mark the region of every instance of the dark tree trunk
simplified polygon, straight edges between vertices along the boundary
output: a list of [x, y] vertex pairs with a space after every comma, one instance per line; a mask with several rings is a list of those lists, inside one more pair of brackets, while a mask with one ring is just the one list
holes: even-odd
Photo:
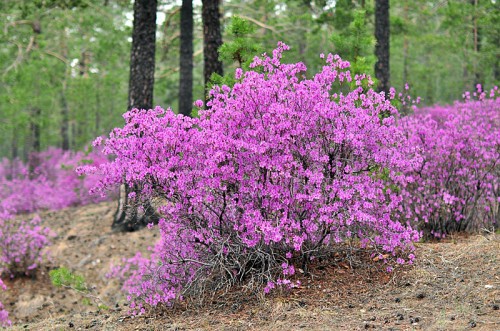
[[41, 150], [41, 142], [40, 144], [41, 137], [40, 120], [41, 114], [41, 110], [39, 107], [36, 107], [32, 108], [32, 119], [30, 123], [32, 135], [32, 151], [36, 152], [40, 152]]
[[100, 123], [101, 121], [100, 116], [101, 104], [100, 99], [100, 95], [98, 91], [97, 90], [96, 97], [96, 106], [95, 110], [94, 129], [94, 136], [98, 136], [100, 132], [100, 128], [101, 124]]
[[[406, 30], [403, 33], [403, 86], [408, 83], [408, 68], [409, 48], [409, 42]], [[408, 15], [409, 11], [408, 0], [405, 0], [404, 5], [404, 15], [403, 15], [405, 25], [408, 21]], [[401, 88], [404, 89], [404, 87]]]
[[[493, 76], [496, 82], [500, 80], [500, 54], [497, 54], [496, 57], [493, 70]], [[496, 43], [499, 45], [500, 45], [500, 42]]]
[[139, 109], [152, 109], [155, 62], [156, 30], [156, 20], [157, 0], [136, 0], [134, 4], [134, 18], [132, 38], [132, 45], [130, 63], [129, 92], [128, 99], [128, 109], [138, 108]]
[[[132, 38], [132, 45], [130, 63], [130, 71], [128, 105], [128, 109], [151, 109], [153, 105], [153, 93], [155, 62], [156, 22], [157, 0], [135, 0], [134, 5], [134, 18]], [[119, 231], [134, 231], [144, 227], [150, 222], [158, 222], [157, 214], [148, 201], [145, 202], [141, 200], [139, 188], [136, 184], [132, 187], [124, 183], [120, 189], [120, 195], [117, 209], [112, 226], [113, 229]], [[130, 192], [136, 192], [136, 196], [133, 200], [128, 197]]]
[[69, 150], [70, 146], [69, 133], [69, 112], [68, 105], [65, 93], [65, 87], [63, 87], [63, 89], [61, 93], [61, 113], [62, 117], [61, 126], [62, 150], [66, 151]]
[[[13, 133], [12, 139], [11, 154], [12, 160], [14, 160], [18, 158], [18, 136], [16, 128], [13, 128], [13, 130], [12, 135]], [[13, 161], [12, 165], [14, 163]]]
[[86, 78], [88, 78], [88, 68], [90, 60], [89, 57], [89, 53], [85, 50], [84, 49], [81, 53], [81, 58], [79, 61], [79, 72], [80, 76], [82, 76]]
[[41, 130], [40, 126], [41, 114], [41, 109], [38, 107], [33, 107], [31, 110], [30, 129], [31, 141], [31, 145], [28, 163], [29, 163], [29, 171], [32, 175], [34, 171], [39, 164], [38, 154], [41, 150]]
[[375, 37], [376, 41], [375, 54], [377, 58], [377, 61], [375, 65], [375, 77], [379, 80], [378, 91], [383, 91], [387, 94], [389, 93], [390, 83], [390, 71], [389, 62], [390, 46], [389, 42], [390, 34], [389, 9], [389, 0], [375, 0]]
[[474, 84], [472, 90], [475, 90], [477, 85], [482, 83], [482, 77], [481, 73], [479, 69], [479, 56], [481, 37], [479, 28], [478, 23], [478, 13], [477, 15], [478, 7], [478, 0], [470, 0], [471, 5], [474, 7], [472, 20], [473, 26], [473, 52], [474, 50], [473, 57]]
[[222, 44], [221, 26], [220, 21], [219, 0], [202, 0], [202, 16], [203, 24], [204, 46], [204, 70], [205, 88], [207, 88], [212, 74], [216, 73], [222, 76], [223, 74], [223, 68], [222, 63], [219, 59], [218, 49]]
[[192, 0], [183, 0], [181, 10], [180, 35], [180, 70], [179, 93], [179, 113], [187, 116], [191, 116], [192, 105], [193, 75], [193, 7]]

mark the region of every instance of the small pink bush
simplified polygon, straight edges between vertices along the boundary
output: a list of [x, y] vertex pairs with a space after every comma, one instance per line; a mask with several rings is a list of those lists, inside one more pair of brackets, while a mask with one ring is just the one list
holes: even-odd
[[408, 136], [409, 144], [418, 148], [423, 161], [420, 167], [410, 174], [413, 182], [402, 189], [403, 203], [403, 216], [422, 230], [426, 236], [443, 236], [452, 232], [498, 227], [500, 216], [500, 99], [496, 93], [496, 89], [492, 90], [489, 99], [479, 88], [477, 101], [469, 98], [450, 106], [435, 106], [418, 110], [414, 115], [401, 119], [401, 125]]
[[[31, 173], [27, 165], [18, 160], [11, 161], [4, 159], [0, 164], [0, 276], [5, 275], [11, 276], [33, 274], [42, 260], [44, 248], [50, 244], [49, 239], [53, 232], [47, 227], [41, 226], [41, 219], [37, 216], [29, 219], [15, 214], [29, 213], [47, 209], [59, 209], [71, 206], [87, 204], [104, 200], [104, 197], [98, 197], [88, 194], [89, 189], [95, 185], [99, 179], [94, 176], [79, 177], [74, 170], [76, 166], [87, 163], [99, 164], [106, 160], [101, 153], [92, 152], [87, 155], [83, 153], [65, 152], [56, 148], [52, 148], [44, 152], [32, 155], [32, 159], [37, 161], [37, 165]], [[7, 314], [0, 302], [0, 325], [10, 323], [7, 318]]]
[[281, 43], [271, 57], [254, 58], [253, 71], [236, 71], [236, 83], [233, 88], [215, 86], [210, 93], [209, 110], [200, 110], [200, 119], [191, 119], [157, 107], [153, 110], [132, 110], [124, 115], [125, 127], [115, 129], [105, 141], [103, 152], [116, 156], [113, 162], [80, 168], [83, 173], [99, 173], [104, 177], [94, 190], [100, 193], [122, 182], [140, 187], [144, 198], [159, 197], [166, 203], [160, 208], [163, 218], [158, 225], [162, 239], [154, 248], [150, 260], [137, 255], [123, 270], [115, 269], [114, 273], [128, 278], [125, 284], [135, 308], [143, 310], [143, 303], [154, 306], [160, 303], [171, 304], [173, 300], [186, 294], [199, 296], [207, 287], [211, 291], [240, 282], [267, 291], [278, 286], [292, 287], [298, 285], [293, 279], [296, 268], [306, 269], [311, 259], [333, 251], [338, 244], [358, 240], [363, 247], [390, 253], [400, 263], [411, 262], [412, 242], [419, 239], [418, 232], [392, 218], [402, 199], [388, 188], [389, 182], [406, 185], [405, 173], [419, 165], [418, 160], [409, 160], [404, 135], [395, 123], [397, 111], [383, 95], [362, 87], [371, 84], [365, 76], [350, 77], [349, 63], [329, 54], [322, 71], [309, 79], [305, 78], [306, 67], [303, 63], [281, 64], [281, 57], [287, 46]]
[[37, 268], [43, 257], [43, 249], [50, 244], [49, 237], [54, 235], [52, 231], [47, 227], [42, 227], [40, 217], [36, 216], [27, 221], [16, 218], [5, 212], [0, 212], [0, 276], [5, 275], [12, 277], [16, 275], [29, 275]]
[[94, 186], [99, 179], [95, 176], [88, 176], [80, 177], [75, 173], [74, 169], [83, 163], [99, 164], [107, 161], [100, 152], [92, 152], [87, 155], [81, 152], [62, 151], [56, 148], [51, 148], [46, 151], [33, 155], [33, 159], [37, 160], [38, 164], [31, 174], [28, 169], [28, 165], [17, 160], [11, 161], [4, 159], [0, 164], [0, 207], [18, 213], [34, 212], [41, 210], [55, 210], [71, 206], [82, 205], [101, 201], [105, 198], [88, 194], [89, 189]]

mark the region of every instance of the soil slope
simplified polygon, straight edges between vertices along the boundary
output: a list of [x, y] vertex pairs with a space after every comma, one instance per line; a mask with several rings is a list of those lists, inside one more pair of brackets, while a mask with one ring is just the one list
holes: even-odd
[[[302, 287], [289, 293], [264, 297], [251, 296], [237, 291], [214, 297], [202, 308], [186, 305], [133, 318], [128, 316], [125, 296], [120, 290], [120, 283], [105, 277], [111, 263], [119, 263], [123, 257], [131, 257], [137, 250], [144, 251], [158, 239], [155, 231], [146, 229], [135, 233], [119, 234], [110, 230], [115, 203], [94, 205], [41, 214], [44, 222], [58, 233], [50, 248], [51, 260], [46, 262], [35, 278], [6, 280], [8, 291], [0, 293], [0, 299], [9, 311], [16, 330], [361, 330], [368, 329], [391, 330], [500, 330], [500, 234], [490, 234], [450, 238], [444, 242], [417, 244], [417, 264], [388, 274], [375, 262], [352, 256], [347, 262], [342, 255], [326, 264], [316, 266], [312, 276], [302, 280]], [[62, 265], [84, 277], [91, 290], [90, 295], [85, 296], [71, 289], [57, 288], [52, 285], [47, 272]], [[106, 305], [108, 309], [98, 309], [98, 305]]]

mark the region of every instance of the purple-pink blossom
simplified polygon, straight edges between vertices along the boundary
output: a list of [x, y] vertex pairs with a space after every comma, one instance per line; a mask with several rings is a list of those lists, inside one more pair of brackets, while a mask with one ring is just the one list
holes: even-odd
[[[288, 261], [291, 251], [308, 252], [304, 257], [306, 264], [316, 255], [356, 236], [363, 247], [376, 247], [390, 253], [413, 251], [413, 241], [420, 239], [418, 232], [394, 217], [402, 198], [388, 189], [389, 184], [404, 187], [407, 183], [407, 175], [419, 161], [413, 160], [404, 133], [395, 121], [398, 111], [384, 95], [363, 87], [372, 84], [368, 76], [359, 74], [354, 80], [364, 80], [363, 84], [353, 84], [348, 62], [329, 54], [321, 71], [309, 79], [305, 78], [306, 66], [302, 63], [289, 64], [281, 63], [282, 53], [289, 47], [280, 43], [270, 56], [257, 57], [250, 66], [253, 70], [237, 73], [238, 82], [232, 87], [215, 85], [209, 94], [208, 110], [199, 110], [200, 118], [188, 118], [158, 107], [150, 110], [133, 109], [124, 115], [125, 127], [114, 129], [104, 143], [103, 153], [115, 156], [112, 162], [84, 168], [84, 173], [98, 173], [103, 177], [93, 190], [101, 193], [123, 182], [140, 188], [142, 198], [159, 197], [166, 203], [158, 209], [163, 216], [158, 227], [161, 237], [150, 258], [138, 257], [114, 271], [126, 278], [125, 285], [138, 311], [145, 305], [169, 304], [197, 286], [192, 283], [204, 279], [222, 277], [231, 282], [243, 281], [247, 275], [258, 272], [266, 293], [276, 285], [292, 287], [291, 277], [300, 261]], [[251, 269], [251, 259], [262, 259], [263, 271]], [[219, 276], [215, 270], [228, 270]]]

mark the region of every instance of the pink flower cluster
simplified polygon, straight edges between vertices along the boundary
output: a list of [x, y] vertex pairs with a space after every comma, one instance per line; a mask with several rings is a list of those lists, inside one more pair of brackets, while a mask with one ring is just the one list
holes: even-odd
[[478, 85], [478, 90], [471, 99], [470, 93], [465, 94], [466, 99], [449, 106], [435, 106], [418, 110], [414, 115], [401, 119], [401, 125], [408, 136], [408, 143], [418, 149], [423, 162], [413, 173], [409, 173], [413, 181], [402, 190], [403, 201], [402, 216], [420, 228], [427, 237], [433, 236], [440, 237], [453, 232], [497, 227], [500, 216], [500, 100], [496, 87], [487, 96]]
[[0, 164], [0, 208], [15, 213], [26, 213], [42, 210], [55, 210], [72, 206], [89, 204], [104, 200], [105, 198], [89, 194], [89, 190], [100, 180], [95, 176], [89, 176], [79, 177], [74, 171], [76, 167], [85, 163], [99, 164], [108, 161], [100, 152], [96, 151], [86, 154], [79, 152], [63, 151], [57, 148], [51, 148], [46, 151], [32, 154], [30, 159], [38, 165], [30, 173], [28, 164], [25, 164], [18, 160], [11, 161], [4, 159]]
[[351, 77], [348, 63], [333, 55], [327, 55], [322, 71], [308, 79], [304, 63], [282, 64], [281, 57], [288, 46], [280, 43], [272, 55], [253, 59], [252, 70], [244, 73], [238, 71], [235, 87], [215, 86], [210, 93], [209, 110], [200, 110], [200, 119], [192, 119], [158, 108], [151, 110], [133, 110], [125, 114], [126, 126], [114, 130], [104, 142], [104, 153], [117, 156], [113, 162], [79, 168], [84, 173], [101, 173], [103, 180], [93, 189], [100, 193], [124, 181], [142, 188], [142, 197], [158, 197], [165, 201], [159, 212], [164, 216], [159, 225], [162, 240], [154, 247], [151, 259], [137, 258], [133, 269], [126, 267], [129, 278], [126, 285], [132, 300], [142, 309], [142, 301], [152, 306], [162, 303], [170, 304], [172, 300], [199, 288], [200, 279], [213, 279], [211, 291], [226, 280], [230, 284], [252, 280], [269, 290], [279, 285], [298, 286], [292, 279], [296, 269], [305, 267], [315, 256], [333, 249], [338, 244], [358, 239], [363, 246], [403, 257], [413, 250], [412, 242], [419, 239], [418, 232], [391, 217], [401, 203], [401, 196], [387, 188], [389, 182], [406, 185], [406, 174], [418, 164], [418, 160], [408, 160], [409, 150], [404, 135], [395, 123], [397, 111], [385, 96], [363, 86], [371, 85], [368, 76]]
[[52, 148], [44, 152], [33, 154], [31, 160], [36, 160], [37, 166], [30, 172], [27, 165], [18, 160], [11, 161], [4, 159], [0, 164], [0, 276], [2, 273], [17, 274], [28, 273], [36, 267], [41, 258], [41, 251], [49, 242], [47, 236], [51, 230], [40, 226], [41, 221], [38, 215], [28, 221], [23, 221], [13, 215], [48, 209], [53, 210], [75, 205], [81, 205], [100, 201], [105, 198], [91, 195], [88, 192], [91, 187], [95, 186], [99, 179], [95, 176], [79, 177], [74, 170], [78, 165], [89, 163], [98, 164], [108, 161], [100, 152], [93, 152], [86, 155], [84, 153], [64, 152], [60, 149]]
[[[48, 227], [42, 227], [40, 216], [35, 216], [28, 220], [19, 214], [35, 212], [45, 209], [58, 209], [101, 201], [105, 198], [91, 195], [87, 192], [100, 180], [94, 176], [79, 177], [74, 170], [78, 165], [89, 163], [98, 164], [108, 161], [100, 152], [83, 153], [65, 152], [59, 149], [52, 148], [47, 151], [31, 155], [31, 162], [36, 162], [36, 166], [30, 173], [28, 164], [24, 164], [19, 160], [10, 161], [6, 159], [0, 162], [0, 276], [28, 275], [38, 267], [42, 259], [44, 250], [50, 243], [48, 238], [54, 234]], [[9, 323], [7, 317], [8, 315], [0, 302], [0, 325]], [[0, 287], [6, 288], [0, 280]]]
[[20, 219], [3, 213], [0, 217], [0, 275], [8, 274], [11, 278], [17, 275], [28, 275], [37, 268], [43, 257], [43, 249], [50, 244], [49, 237], [54, 235], [50, 228], [41, 226], [41, 221], [40, 217], [36, 216], [30, 220], [26, 221]]

